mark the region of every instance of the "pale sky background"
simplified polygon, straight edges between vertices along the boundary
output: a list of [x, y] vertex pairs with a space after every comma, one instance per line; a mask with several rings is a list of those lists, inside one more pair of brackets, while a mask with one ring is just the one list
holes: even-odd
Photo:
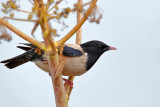
[[[83, 34], [82, 43], [92, 40], [99, 40], [117, 48], [117, 51], [111, 51], [104, 53], [95, 65], [85, 74], [79, 77], [76, 77], [74, 83], [74, 88], [71, 95], [69, 103], [69, 107], [160, 107], [160, 37], [160, 1], [158, 0], [99, 0], [98, 4], [104, 11], [102, 20], [100, 24], [90, 23], [87, 20], [83, 27]], [[55, 107], [53, 91], [51, 80], [49, 75], [38, 68], [32, 63], [30, 62], [21, 66], [11, 70], [6, 68], [3, 64], [0, 64], [0, 107]], [[0, 55], [0, 60], [4, 60], [23, 53], [23, 51], [15, 47], [20, 43], [26, 42], [11, 32], [13, 39], [10, 43], [4, 42], [0, 45], [1, 52]], [[9, 22], [30, 36], [30, 31], [33, 27], [33, 23], [24, 23], [10, 20]], [[60, 34], [62, 38], [75, 24], [76, 20], [75, 17], [70, 18], [67, 23], [71, 26]], [[24, 9], [29, 9], [31, 5], [26, 0], [20, 2], [25, 2], [22, 7]], [[40, 41], [41, 33], [39, 29], [35, 34]], [[22, 14], [19, 11], [17, 17], [27, 17]], [[68, 42], [75, 43], [75, 37], [74, 37]], [[68, 0], [69, 4], [75, 0]], [[1, 11], [0, 18], [4, 15]]]

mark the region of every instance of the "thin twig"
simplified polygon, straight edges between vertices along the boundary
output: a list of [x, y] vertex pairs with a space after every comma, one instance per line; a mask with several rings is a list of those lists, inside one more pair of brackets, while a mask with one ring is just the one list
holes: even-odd
[[89, 5], [92, 1], [90, 1], [88, 2], [83, 4], [83, 6]]
[[[80, 5], [82, 5], [82, 8], [85, 6], [89, 5], [92, 1], [88, 2]], [[57, 17], [56, 16], [52, 16], [52, 15], [56, 15], [53, 13], [48, 14], [51, 15], [51, 17], [48, 19], [52, 19]], [[72, 12], [77, 11], [77, 7], [74, 8], [70, 10]], [[64, 9], [63, 8], [63, 10], [64, 10]]]
[[56, 72], [59, 62], [59, 57], [57, 52], [56, 54], [56, 45], [53, 39], [51, 34], [51, 30], [50, 30], [51, 28], [48, 21], [48, 17], [45, 16], [47, 12], [47, 10], [44, 5], [43, 0], [34, 0], [38, 2], [36, 3], [39, 3], [39, 8], [40, 8], [38, 12], [38, 17], [43, 19], [42, 23], [41, 21], [40, 23], [43, 35], [43, 36], [47, 49], [50, 48], [51, 48], [51, 53], [53, 53], [49, 55], [47, 59], [48, 59], [50, 71], [51, 76], [52, 80], [52, 82], [54, 90], [55, 97], [56, 107], [67, 107], [67, 97], [64, 86], [63, 82], [62, 75], [59, 75], [55, 80], [55, 75], [57, 71]]
[[54, 5], [47, 11], [48, 13], [53, 9], [57, 6], [56, 5], [60, 4], [62, 0], [60, 0], [56, 2], [55, 5]]
[[[82, 27], [80, 27], [76, 34], [77, 34], [76, 37], [76, 44], [81, 44], [82, 32]], [[77, 15], [77, 23], [79, 23], [82, 17], [82, 10], [80, 13], [78, 10]], [[83, 4], [83, 0], [78, 0], [78, 2], [80, 5]]]
[[34, 4], [31, 0], [28, 0], [33, 6]]
[[12, 25], [6, 21], [4, 19], [0, 18], [0, 23], [12, 31], [25, 40], [36, 46], [41, 49], [44, 50], [44, 48], [43, 43], [40, 42], [30, 37], [22, 32]]
[[[58, 16], [51, 16], [47, 19], [51, 20], [49, 19], [53, 19], [57, 17]], [[51, 15], [51, 14], [50, 13], [50, 15]]]
[[37, 14], [37, 13], [24, 10], [16, 8], [18, 9], [15, 10], [20, 11], [26, 13], [33, 14]]
[[39, 20], [35, 20], [25, 19], [15, 18], [7, 17], [3, 17], [3, 19], [9, 19], [18, 21], [22, 21], [33, 22], [37, 22]]
[[36, 22], [36, 23], [33, 28], [31, 32], [32, 35], [35, 39], [34, 33], [36, 30], [39, 24], [39, 22]]

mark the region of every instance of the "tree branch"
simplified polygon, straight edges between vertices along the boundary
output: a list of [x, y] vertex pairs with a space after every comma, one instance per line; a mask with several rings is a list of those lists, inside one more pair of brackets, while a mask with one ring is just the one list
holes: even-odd
[[37, 0], [37, 3], [39, 3], [39, 8], [40, 8], [38, 12], [39, 12], [38, 15], [39, 19], [43, 20], [40, 23], [43, 35], [44, 40], [45, 42], [45, 46], [48, 48], [46, 49], [51, 48], [51, 52], [50, 52], [51, 54], [47, 57], [49, 65], [51, 77], [52, 78], [52, 82], [55, 96], [56, 106], [57, 107], [67, 107], [67, 97], [64, 86], [63, 82], [62, 75], [60, 75], [57, 77], [55, 77], [58, 67], [59, 63], [59, 56], [57, 52], [56, 51], [56, 45], [53, 38], [52, 37], [51, 32], [51, 28], [48, 20], [50, 20], [46, 17], [47, 11], [47, 9], [43, 6], [45, 6], [43, 2], [43, 0]]
[[[76, 37], [76, 44], [81, 44], [82, 32], [82, 27], [80, 27], [76, 34], [77, 34]], [[79, 23], [82, 17], [82, 10], [80, 13], [78, 10], [77, 15], [77, 23]], [[78, 0], [78, 2], [81, 6], [83, 4], [83, 0]]]
[[34, 12], [32, 12], [20, 9], [17, 8], [16, 10], [22, 12], [32, 14], [37, 14]]
[[25, 19], [15, 18], [7, 17], [3, 17], [3, 19], [9, 19], [18, 21], [22, 21], [33, 22], [37, 22], [39, 20], [35, 20]]
[[79, 23], [66, 35], [61, 39], [58, 41], [57, 40], [57, 45], [61, 45], [65, 43], [76, 31], [77, 33], [77, 31], [83, 24], [91, 13], [92, 11], [92, 10], [96, 4], [97, 0], [93, 0], [89, 7], [82, 18], [81, 19]]
[[43, 43], [40, 42], [32, 38], [25, 34], [21, 31], [19, 30], [15, 27], [0, 17], [0, 23], [9, 29], [13, 32], [15, 33], [22, 38], [27, 41], [34, 45], [43, 50], [45, 49]]

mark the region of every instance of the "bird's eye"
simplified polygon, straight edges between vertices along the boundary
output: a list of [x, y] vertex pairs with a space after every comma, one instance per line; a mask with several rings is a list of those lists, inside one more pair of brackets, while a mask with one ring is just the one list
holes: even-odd
[[103, 49], [103, 46], [100, 45], [99, 48], [102, 49]]

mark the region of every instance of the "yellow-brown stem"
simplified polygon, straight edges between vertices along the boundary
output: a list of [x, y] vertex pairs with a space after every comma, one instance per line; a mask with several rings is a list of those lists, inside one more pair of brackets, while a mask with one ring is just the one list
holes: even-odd
[[13, 32], [15, 33], [22, 38], [27, 41], [41, 49], [44, 50], [44, 48], [43, 43], [40, 42], [30, 37], [22, 32], [12, 25], [6, 21], [4, 19], [0, 18], [0, 23], [9, 29]]
[[89, 5], [92, 1], [90, 1], [88, 2], [83, 4], [83, 6]]
[[50, 48], [51, 48], [51, 53], [48, 57], [49, 66], [50, 70], [51, 77], [55, 95], [56, 107], [67, 107], [67, 97], [63, 83], [62, 75], [59, 75], [59, 76], [55, 78], [56, 72], [56, 70], [58, 66], [59, 62], [59, 57], [57, 52], [56, 54], [56, 45], [53, 39], [51, 34], [51, 30], [50, 30], [51, 28], [49, 24], [49, 23], [48, 19], [49, 20], [46, 16], [47, 12], [47, 10], [44, 6], [46, 5], [43, 4], [43, 0], [38, 0], [39, 6], [40, 10], [39, 8], [39, 12], [38, 16], [40, 20], [41, 19], [40, 23], [43, 35], [43, 36], [47, 49]]
[[61, 39], [58, 41], [57, 40], [57, 45], [61, 45], [65, 43], [76, 31], [77, 33], [77, 31], [83, 24], [91, 13], [92, 11], [92, 10], [96, 4], [97, 0], [93, 0], [89, 7], [82, 18], [81, 19], [79, 23], [66, 35]]
[[33, 14], [37, 14], [35, 12], [31, 12], [24, 10], [16, 8], [18, 9], [15, 10], [20, 11], [26, 13]]
[[35, 4], [31, 1], [33, 0], [28, 0], [33, 6]]
[[[81, 44], [82, 32], [82, 27], [80, 27], [76, 34], [76, 44]], [[82, 10], [80, 13], [78, 10], [77, 15], [77, 23], [79, 23], [82, 17]], [[81, 6], [83, 4], [83, 0], [78, 0], [78, 2]]]
[[63, 1], [61, 0], [60, 0], [56, 2], [54, 6], [53, 6], [49, 9], [48, 10], [48, 14], [51, 10], [52, 12], [52, 8], [53, 9], [59, 4]]
[[36, 30], [39, 24], [37, 21], [33, 28], [31, 32], [32, 35], [34, 35], [34, 33]]
[[15, 18], [7, 17], [3, 17], [3, 19], [9, 19], [18, 21], [22, 21], [33, 22], [37, 22], [39, 20], [35, 20], [25, 19]]
[[58, 58], [58, 54], [54, 54], [56, 55], [54, 57], [50, 57], [48, 58], [50, 70], [54, 70], [54, 71], [50, 71], [52, 79], [53, 85], [55, 96], [56, 103], [56, 107], [67, 107], [67, 97], [63, 83], [62, 76], [61, 74], [58, 78], [57, 76], [55, 80], [54, 76], [55, 74], [55, 65], [56, 67], [59, 62], [56, 58], [57, 56]]

